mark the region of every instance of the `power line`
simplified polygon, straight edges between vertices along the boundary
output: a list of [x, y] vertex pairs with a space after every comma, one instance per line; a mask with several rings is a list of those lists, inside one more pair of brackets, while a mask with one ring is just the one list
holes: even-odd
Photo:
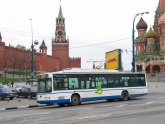
[[[18, 34], [24, 35], [30, 37], [31, 37], [31, 36], [30, 32], [20, 31], [22, 30], [17, 30], [9, 28], [0, 27], [1, 28], [8, 31], [3, 31], [6, 32]], [[47, 39], [51, 39], [51, 36], [47, 36], [40, 34], [38, 34], [34, 33], [35, 36], [43, 38], [44, 37], [45, 38], [46, 36]]]
[[[0, 25], [0, 28], [2, 28], [8, 31], [4, 31], [6, 32], [18, 34], [24, 35], [30, 37], [31, 37], [31, 36], [30, 32], [20, 31], [22, 30], [17, 30], [9, 28], [1, 27]], [[50, 39], [53, 37], [51, 36], [47, 36], [40, 34], [38, 34], [34, 33], [35, 36], [46, 39]], [[110, 42], [114, 42], [124, 40], [132, 38], [130, 36], [129, 38], [125, 38], [117, 40], [112, 41], [104, 42], [103, 43], [106, 44]], [[100, 45], [101, 43], [96, 43], [98, 44], [94, 44], [79, 46], [82, 47], [91, 46], [96, 45]], [[81, 42], [77, 43], [75, 43], [73, 44], [78, 44], [83, 43], [85, 42]], [[78, 47], [72, 47], [75, 48], [80, 48]]]
[[[103, 45], [108, 44], [114, 42], [119, 42], [119, 41], [131, 39], [131, 37], [126, 37], [128, 38], [124, 38], [117, 40], [108, 41], [99, 43], [91, 44], [84, 45], [75, 47], [71, 47], [70, 49], [82, 48], [86, 47], [90, 47], [99, 45]], [[24, 35], [30, 37], [31, 36], [29, 32], [22, 31], [20, 30], [16, 30], [8, 28], [3, 28], [10, 31], [12, 31], [12, 33], [15, 32], [13, 33]], [[50, 37], [49, 36], [45, 36], [40, 34], [35, 34], [33, 35], [38, 35], [38, 36], [43, 38], [44, 37], [48, 37], [45, 39], [49, 39], [50, 41]], [[82, 43], [81, 41], [79, 44]], [[50, 51], [52, 50], [47, 50]], [[116, 48], [115, 46], [114, 48]]]
[[[109, 43], [116, 42], [128, 39], [130, 39], [130, 36], [129, 38], [125, 38], [117, 40], [109, 41], [99, 43], [95, 44], [83, 45], [84, 46], [74, 47], [69, 48], [71, 49], [82, 48], [86, 47], [90, 47], [100, 45], [104, 45]], [[128, 53], [129, 52], [133, 52], [129, 50], [129, 51], [128, 50], [126, 52]], [[51, 51], [49, 50], [48, 50], [46, 51]]]
[[70, 49], [80, 48], [85, 47], [87, 47], [99, 45], [104, 45], [109, 43], [116, 42], [129, 39], [132, 37], [127, 38], [129, 37], [117, 40], [108, 41], [99, 43], [86, 45], [75, 47], [71, 47]]

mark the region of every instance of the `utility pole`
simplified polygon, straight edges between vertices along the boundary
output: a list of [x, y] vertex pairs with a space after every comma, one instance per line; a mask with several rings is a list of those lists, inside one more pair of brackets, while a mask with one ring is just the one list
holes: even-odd
[[31, 34], [32, 38], [31, 51], [32, 49], [31, 56], [31, 78], [33, 82], [34, 76], [34, 46], [39, 44], [38, 43], [38, 42], [35, 41], [33, 44], [33, 32], [32, 19], [30, 19], [31, 25]]
[[132, 50], [133, 48], [132, 55], [132, 71], [135, 72], [135, 45], [134, 47], [135, 43], [135, 37], [134, 39], [135, 35], [134, 25], [135, 23], [136, 17], [140, 15], [149, 14], [149, 12], [141, 12], [143, 13], [139, 13], [135, 14], [134, 19], [133, 17], [133, 22], [132, 35]]

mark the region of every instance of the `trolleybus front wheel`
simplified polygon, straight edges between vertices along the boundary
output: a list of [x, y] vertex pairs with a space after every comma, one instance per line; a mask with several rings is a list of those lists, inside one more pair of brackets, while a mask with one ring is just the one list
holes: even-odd
[[77, 95], [72, 95], [71, 100], [71, 105], [74, 106], [81, 104], [80, 103], [80, 97]]

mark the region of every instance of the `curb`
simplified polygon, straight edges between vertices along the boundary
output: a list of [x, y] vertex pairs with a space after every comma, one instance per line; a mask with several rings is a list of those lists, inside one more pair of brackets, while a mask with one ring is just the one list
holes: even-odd
[[42, 104], [44, 105], [40, 104], [42, 105], [35, 104], [37, 105], [32, 105], [20, 106], [14, 107], [4, 108], [0, 108], [0, 111], [10, 110], [17, 109], [32, 108], [35, 108], [40, 107], [49, 106], [51, 105]]

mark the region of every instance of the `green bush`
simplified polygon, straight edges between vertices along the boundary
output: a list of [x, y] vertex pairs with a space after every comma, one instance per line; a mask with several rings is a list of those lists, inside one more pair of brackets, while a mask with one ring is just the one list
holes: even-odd
[[0, 83], [5, 82], [9, 81], [8, 82], [14, 81], [12, 82], [20, 82], [22, 80], [15, 78], [7, 78], [3, 77], [1, 78], [0, 79]]
[[[31, 75], [31, 71], [30, 70], [24, 71], [26, 70], [14, 70], [14, 74], [17, 75], [25, 75], [26, 72], [26, 75]], [[6, 73], [11, 74], [13, 74], [13, 70], [7, 70]], [[38, 71], [34, 72], [34, 75], [40, 74], [42, 72], [36, 72]]]
[[[31, 71], [27, 70], [28, 71], [22, 70], [14, 70], [14, 74], [17, 75], [25, 75], [26, 72], [28, 76], [29, 75], [31, 74]], [[11, 74], [13, 74], [13, 70], [7, 70], [6, 73]]]

